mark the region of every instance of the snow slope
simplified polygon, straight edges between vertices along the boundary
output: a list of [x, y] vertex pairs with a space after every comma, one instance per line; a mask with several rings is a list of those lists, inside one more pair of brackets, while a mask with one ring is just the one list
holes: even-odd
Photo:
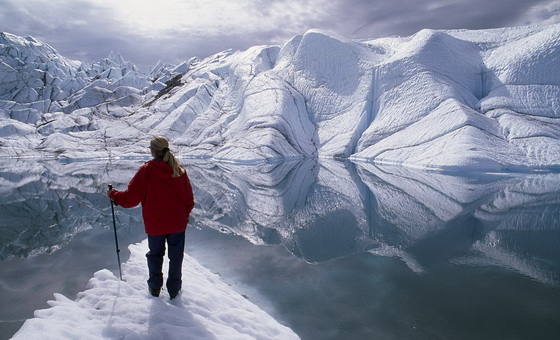
[[223, 283], [217, 275], [210, 272], [186, 254], [183, 266], [183, 271], [186, 278], [183, 293], [173, 300], [164, 292], [157, 298], [151, 296], [147, 290], [145, 280], [148, 274], [144, 254], [148, 251], [147, 241], [130, 246], [131, 256], [128, 262], [123, 264], [123, 282], [107, 270], [98, 271], [89, 282], [86, 290], [78, 295], [77, 300], [71, 300], [60, 294], [55, 294], [55, 300], [49, 302], [51, 308], [36, 311], [34, 318], [27, 320], [19, 331], [14, 335], [14, 339], [158, 339], [300, 339], [292, 330], [280, 324], [265, 312]]
[[559, 167], [560, 62], [560, 28], [559, 24], [473, 31], [461, 30], [423, 30], [410, 37], [392, 37], [373, 40], [351, 41], [313, 30], [292, 39], [282, 46], [256, 46], [244, 51], [225, 51], [202, 60], [192, 59], [176, 66], [157, 64], [148, 77], [116, 53], [94, 66], [67, 60], [50, 47], [30, 37], [22, 38], [5, 33], [1, 35], [0, 92], [0, 156], [11, 157], [37, 156], [78, 158], [144, 155], [147, 137], [158, 134], [167, 136], [181, 155], [244, 163], [278, 159], [314, 157], [346, 157], [357, 160], [442, 169], [464, 168], [486, 170], [555, 169]]

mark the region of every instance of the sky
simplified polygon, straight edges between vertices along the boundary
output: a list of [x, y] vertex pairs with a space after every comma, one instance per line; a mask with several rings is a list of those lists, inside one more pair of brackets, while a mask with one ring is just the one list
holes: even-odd
[[560, 22], [560, 0], [192, 0], [0, 0], [0, 31], [22, 36], [30, 35], [52, 46], [65, 57], [88, 62], [98, 61], [108, 56], [111, 51], [120, 52], [124, 58], [143, 68], [154, 66], [159, 61], [175, 64], [196, 56], [202, 58], [228, 49], [243, 50], [256, 45], [282, 45], [295, 35], [303, 34], [310, 29], [319, 29], [349, 39], [370, 39], [396, 35], [409, 36], [424, 28], [439, 29], [481, 29], [534, 24], [551, 24]]

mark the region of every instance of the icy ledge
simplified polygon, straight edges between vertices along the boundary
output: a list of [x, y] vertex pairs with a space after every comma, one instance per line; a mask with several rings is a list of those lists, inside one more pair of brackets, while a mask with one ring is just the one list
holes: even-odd
[[55, 294], [55, 301], [49, 301], [50, 308], [36, 311], [34, 319], [28, 319], [12, 339], [136, 339], [300, 339], [291, 329], [280, 324], [268, 314], [233, 290], [216, 275], [204, 268], [194, 259], [186, 254], [183, 266], [184, 285], [182, 294], [171, 302], [165, 290], [159, 298], [152, 297], [148, 294], [145, 280], [148, 274], [144, 255], [147, 251], [147, 240], [129, 247], [131, 254], [129, 261], [123, 264], [123, 277], [125, 281], [121, 281], [106, 269], [96, 272], [88, 284], [87, 290], [78, 294], [76, 300], [71, 300], [60, 294]]

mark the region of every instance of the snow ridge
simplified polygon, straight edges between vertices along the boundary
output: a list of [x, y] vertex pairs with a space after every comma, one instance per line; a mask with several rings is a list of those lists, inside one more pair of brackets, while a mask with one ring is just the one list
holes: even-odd
[[147, 290], [145, 280], [147, 273], [144, 255], [148, 249], [146, 240], [141, 243], [130, 246], [131, 258], [123, 266], [125, 281], [121, 281], [106, 269], [96, 272], [88, 284], [87, 290], [78, 294], [77, 300], [71, 300], [60, 294], [55, 294], [55, 300], [49, 302], [50, 308], [36, 311], [34, 318], [27, 320], [19, 331], [14, 335], [13, 339], [113, 339], [117, 338], [150, 339], [203, 339], [300, 339], [292, 330], [280, 324], [265, 312], [221, 281], [219, 277], [201, 266], [197, 261], [186, 254], [183, 269], [186, 279], [184, 292], [173, 301], [169, 301], [169, 296], [164, 292], [160, 298], [151, 297]]

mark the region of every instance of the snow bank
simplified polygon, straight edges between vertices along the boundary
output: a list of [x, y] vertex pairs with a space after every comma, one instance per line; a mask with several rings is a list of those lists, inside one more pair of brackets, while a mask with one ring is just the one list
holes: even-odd
[[97, 271], [89, 282], [87, 290], [78, 294], [76, 301], [55, 293], [55, 300], [49, 302], [50, 308], [36, 311], [33, 319], [27, 320], [19, 331], [14, 335], [13, 339], [118, 339], [296, 339], [300, 338], [290, 329], [280, 324], [265, 312], [223, 283], [218, 276], [210, 272], [191, 257], [186, 255], [183, 266], [184, 286], [182, 292], [175, 300], [171, 300], [165, 291], [157, 298], [151, 296], [147, 290], [146, 280], [148, 274], [144, 255], [147, 251], [147, 241], [129, 247], [131, 254], [130, 260], [123, 264], [123, 282], [107, 270]]

